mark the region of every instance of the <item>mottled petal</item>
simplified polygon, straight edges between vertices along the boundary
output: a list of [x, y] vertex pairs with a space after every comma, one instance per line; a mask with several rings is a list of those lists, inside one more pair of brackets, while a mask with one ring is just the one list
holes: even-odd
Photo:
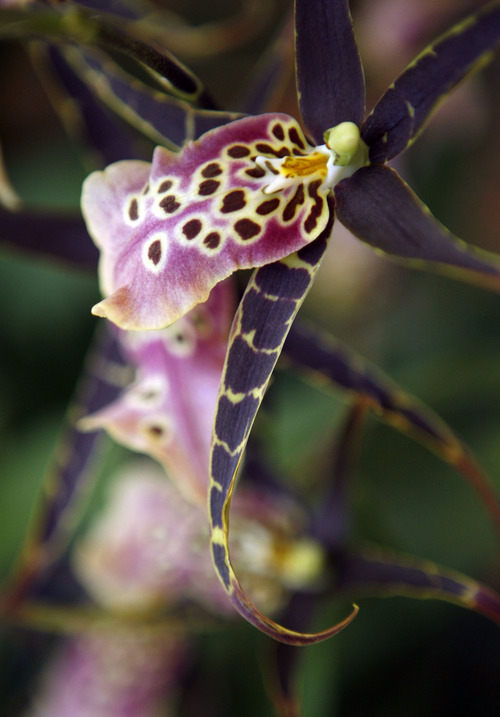
[[298, 93], [301, 112], [304, 122], [315, 141], [319, 144], [323, 141], [323, 132], [347, 120], [359, 125], [363, 119], [365, 103], [365, 92], [363, 70], [355, 40], [349, 11], [348, 0], [295, 0], [296, 48], [296, 56]]
[[[355, 394], [360, 402], [360, 408], [369, 407], [385, 421], [397, 429], [420, 441], [456, 470], [478, 493], [495, 523], [500, 531], [500, 503], [493, 487], [467, 447], [447, 424], [416, 398], [391, 381], [382, 372], [361, 356], [334, 338], [316, 328], [293, 325], [284, 346], [283, 355], [290, 363], [291, 368], [299, 371], [302, 377], [327, 390], [341, 389]], [[337, 531], [345, 519], [345, 513], [337, 521], [331, 520], [332, 530]], [[325, 526], [328, 532], [328, 515]], [[336, 506], [340, 501], [334, 500]], [[332, 511], [338, 510], [332, 506]]]
[[358, 238], [387, 254], [417, 268], [430, 269], [491, 288], [500, 289], [500, 265], [494, 256], [468, 246], [455, 237], [431, 215], [430, 211], [423, 205], [395, 171], [385, 166], [371, 166], [358, 170], [355, 174], [339, 183], [335, 189], [337, 218]]
[[135, 381], [114, 401], [101, 410], [80, 421], [80, 429], [94, 431], [99, 428], [107, 430], [114, 439], [131, 449], [148, 454], [160, 462], [168, 474], [189, 501], [205, 506], [208, 481], [208, 470], [211, 433], [217, 396], [225, 355], [229, 331], [234, 311], [233, 285], [226, 281], [215, 287], [206, 303], [200, 305], [166, 329], [146, 332], [129, 332], [117, 330], [118, 339], [125, 354], [137, 372]]
[[[242, 119], [208, 133], [176, 155], [163, 148], [156, 149], [150, 173], [146, 164], [123, 162], [108, 167], [105, 172], [92, 174], [83, 185], [82, 208], [89, 230], [102, 252], [100, 271], [102, 292], [108, 297], [94, 308], [94, 313], [108, 318], [125, 329], [155, 329], [169, 325], [197, 304], [206, 300], [212, 287], [238, 269], [263, 266], [289, 255], [308, 244], [319, 235], [328, 222], [329, 210], [326, 199], [329, 190], [317, 173], [301, 175], [276, 191], [264, 193], [277, 172], [272, 165], [265, 170], [254, 161], [257, 156], [272, 159], [289, 157], [298, 159], [309, 150], [298, 123], [286, 115], [270, 114]], [[327, 171], [322, 158], [317, 172]]]
[[362, 128], [362, 137], [370, 149], [370, 159], [372, 163], [382, 163], [396, 156], [415, 140], [438, 103], [468, 74], [492, 58], [492, 51], [500, 41], [500, 8], [497, 1], [454, 27], [419, 55], [387, 90], [366, 120]]

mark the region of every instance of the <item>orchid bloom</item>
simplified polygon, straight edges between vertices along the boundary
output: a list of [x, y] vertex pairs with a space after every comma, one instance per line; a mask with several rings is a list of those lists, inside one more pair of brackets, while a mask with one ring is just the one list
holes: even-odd
[[415, 140], [439, 101], [466, 75], [488, 60], [500, 39], [500, 7], [496, 1], [452, 29], [415, 59], [391, 86], [364, 120], [365, 91], [362, 67], [354, 39], [347, 0], [296, 0], [296, 49], [299, 104], [307, 136], [293, 117], [275, 113], [243, 118], [208, 132], [176, 154], [159, 146], [151, 163], [124, 160], [88, 177], [83, 189], [82, 208], [90, 233], [101, 252], [99, 273], [104, 300], [94, 307], [94, 314], [106, 317], [124, 329], [157, 329], [170, 325], [207, 298], [211, 289], [237, 269], [256, 267], [235, 317], [217, 406], [211, 459], [210, 506], [212, 552], [215, 568], [234, 606], [252, 623], [277, 639], [296, 644], [315, 642], [338, 632], [354, 617], [355, 611], [339, 625], [314, 635], [305, 635], [280, 627], [260, 613], [247, 599], [232, 568], [228, 546], [229, 510], [238, 468], [255, 415], [291, 324], [315, 276], [331, 234], [335, 216], [354, 234], [375, 248], [405, 262], [454, 273], [463, 278], [500, 289], [500, 265], [485, 254], [465, 246], [437, 222], [388, 163]]
[[187, 500], [195, 504], [206, 505], [211, 430], [230, 326], [234, 309], [233, 287], [230, 282], [223, 282], [214, 288], [207, 302], [200, 304], [170, 327], [161, 330], [132, 332], [117, 330], [118, 342], [125, 356], [136, 371], [135, 380], [110, 404], [81, 420], [79, 426], [82, 430], [93, 431], [103, 427], [117, 441], [136, 451], [147, 453], [159, 461]]

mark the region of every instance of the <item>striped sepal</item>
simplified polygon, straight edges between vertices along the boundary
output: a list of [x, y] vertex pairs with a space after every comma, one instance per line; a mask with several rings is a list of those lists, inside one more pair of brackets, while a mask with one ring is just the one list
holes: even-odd
[[96, 50], [90, 51], [71, 46], [64, 49], [64, 56], [72, 68], [105, 105], [125, 121], [155, 143], [177, 150], [187, 142], [196, 138], [211, 129], [232, 121], [241, 116], [239, 113], [200, 109], [195, 107], [184, 100], [173, 97], [161, 91], [156, 90], [127, 73], [107, 56]]
[[332, 337], [316, 329], [293, 326], [284, 347], [283, 355], [300, 374], [316, 386], [328, 390], [340, 389], [356, 394], [364, 406], [368, 406], [385, 421], [397, 429], [420, 441], [456, 470], [471, 484], [483, 501], [500, 531], [500, 505], [492, 485], [475, 461], [469, 450], [448, 426], [426, 406], [391, 381], [365, 359]]
[[79, 511], [93, 483], [102, 444], [102, 434], [83, 434], [75, 427], [79, 418], [89, 412], [94, 411], [113, 400], [130, 375], [115, 341], [107, 331], [100, 331], [86, 362], [85, 369], [69, 412], [67, 422], [44, 480], [35, 517], [26, 538], [14, 576], [9, 599], [16, 601], [34, 578], [61, 555], [72, 535], [79, 516]]
[[216, 412], [212, 449], [209, 500], [212, 554], [216, 571], [233, 605], [249, 622], [278, 641], [297, 645], [314, 643], [334, 635], [351, 622], [357, 612], [357, 608], [341, 623], [320, 633], [305, 634], [284, 628], [262, 614], [248, 599], [238, 581], [230, 560], [228, 545], [229, 513], [237, 472], [252, 425], [289, 328], [312, 282], [326, 248], [333, 222], [331, 218], [328, 225], [318, 240], [298, 252], [278, 262], [259, 269], [253, 274], [235, 317], [224, 369]]
[[388, 89], [367, 118], [362, 128], [362, 138], [370, 148], [370, 161], [377, 164], [390, 160], [404, 150], [416, 139], [440, 101], [468, 74], [492, 59], [494, 49], [500, 41], [500, 5], [496, 0], [483, 10], [455, 26], [420, 54]]
[[432, 562], [376, 546], [366, 546], [355, 552], [342, 556], [335, 565], [336, 579], [332, 592], [336, 597], [340, 594], [357, 597], [361, 595], [386, 597], [395, 596], [404, 596], [423, 599], [430, 598], [450, 602], [479, 613], [500, 624], [500, 597], [496, 592], [476, 581], [458, 572], [438, 565]]

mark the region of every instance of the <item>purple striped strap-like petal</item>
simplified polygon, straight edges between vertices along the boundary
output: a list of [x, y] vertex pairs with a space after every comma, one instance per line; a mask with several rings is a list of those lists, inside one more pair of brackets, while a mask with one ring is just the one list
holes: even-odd
[[196, 139], [209, 130], [241, 117], [238, 113], [199, 109], [180, 99], [154, 89], [125, 72], [112, 60], [101, 52], [85, 50], [75, 47], [64, 48], [64, 56], [76, 73], [98, 97], [100, 101], [125, 121], [154, 142], [177, 150], [188, 141]]
[[406, 596], [416, 598], [429, 598], [447, 601], [477, 612], [500, 624], [500, 596], [491, 589], [462, 574], [429, 561], [400, 554], [389, 549], [376, 546], [369, 546], [343, 556], [335, 564], [336, 583], [332, 588], [332, 596], [346, 595], [358, 598], [362, 595], [386, 597], [395, 596]]
[[51, 463], [44, 479], [35, 517], [27, 536], [11, 581], [7, 599], [12, 604], [16, 604], [45, 569], [59, 558], [72, 536], [78, 517], [78, 510], [85, 501], [92, 486], [102, 441], [102, 434], [82, 434], [76, 427], [77, 419], [89, 412], [95, 411], [116, 397], [121, 385], [110, 381], [110, 376], [118, 377], [121, 371], [128, 373], [116, 342], [106, 330], [98, 334], [85, 366], [83, 375], [77, 388], [75, 399], [71, 406], [68, 418]]
[[289, 256], [279, 262], [257, 270], [251, 279], [235, 316], [216, 411], [210, 468], [209, 506], [212, 553], [215, 569], [231, 602], [241, 615], [259, 629], [280, 642], [297, 645], [310, 644], [328, 638], [343, 629], [356, 616], [357, 608], [340, 624], [316, 634], [302, 633], [285, 628], [266, 617], [249, 600], [240, 585], [231, 563], [228, 546], [229, 512], [238, 468], [256, 415], [289, 328], [312, 282], [326, 247], [333, 221], [332, 215], [329, 224], [321, 236], [316, 241], [297, 253]]
[[109, 22], [101, 17], [85, 19], [95, 24], [96, 34], [95, 42], [104, 48], [117, 50], [134, 59], [150, 70], [160, 85], [164, 86], [167, 92], [171, 93], [188, 102], [209, 109], [215, 109], [213, 102], [199, 79], [188, 68], [169, 52], [156, 42], [148, 42], [134, 34], [134, 28], [133, 24]]
[[342, 122], [349, 121], [359, 125], [363, 119], [365, 103], [365, 92], [363, 70], [355, 40], [349, 11], [348, 0], [295, 0], [296, 54], [296, 69], [299, 101], [302, 117], [309, 132], [318, 144], [323, 143], [323, 133], [328, 129], [336, 126]]
[[106, 298], [94, 308], [94, 314], [104, 316], [124, 329], [156, 329], [169, 325], [196, 305], [206, 300], [213, 287], [238, 269], [262, 266], [276, 261], [300, 249], [317, 238], [329, 221], [328, 191], [317, 174], [300, 177], [283, 188], [270, 194], [264, 192], [276, 174], [268, 173], [254, 162], [257, 156], [300, 162], [307, 145], [299, 126], [293, 118], [282, 114], [269, 114], [256, 117], [247, 117], [209, 132], [176, 155], [161, 147], [155, 150], [152, 166], [139, 162], [120, 162], [90, 176], [83, 185], [82, 208], [91, 235], [101, 250], [100, 274], [102, 291]]
[[61, 214], [54, 212], [38, 210], [23, 210], [12, 212], [0, 208], [0, 244], [23, 254], [30, 253], [51, 259], [59, 259], [77, 268], [94, 271], [98, 261], [98, 253], [89, 236], [80, 214]]
[[471, 247], [455, 237], [435, 219], [427, 208], [403, 181], [395, 171], [385, 166], [369, 166], [361, 169], [335, 187], [337, 217], [356, 237], [405, 264], [419, 268], [430, 269], [496, 290], [500, 290], [500, 263], [495, 256]]
[[492, 58], [493, 51], [500, 41], [500, 5], [494, 1], [484, 9], [458, 24], [420, 54], [388, 89], [367, 118], [362, 128], [362, 137], [370, 149], [369, 159], [373, 163], [382, 163], [396, 156], [414, 141], [437, 105], [465, 76]]
[[395, 384], [365, 359], [329, 335], [317, 329], [294, 324], [284, 345], [283, 356], [299, 374], [324, 389], [341, 389], [355, 394], [360, 402], [360, 408], [369, 407], [386, 422], [423, 443], [453, 468], [476, 490], [500, 532], [500, 503], [491, 483], [478, 465], [469, 450], [450, 428], [426, 406]]
[[[96, 154], [99, 162], [98, 166], [103, 166], [126, 157], [129, 159], [138, 158], [139, 154], [132, 139], [133, 130], [118, 119], [105, 108], [96, 96], [94, 89], [87, 85], [73, 69], [69, 66], [59, 48], [38, 44], [32, 51], [32, 58], [54, 108], [66, 130], [90, 155], [91, 166], [95, 166]], [[71, 97], [72, 112], [68, 112], [68, 103]]]

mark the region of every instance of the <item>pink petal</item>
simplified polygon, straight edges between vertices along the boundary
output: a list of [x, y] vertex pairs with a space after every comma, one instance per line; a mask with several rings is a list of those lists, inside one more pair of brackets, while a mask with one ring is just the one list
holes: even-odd
[[148, 180], [144, 164], [139, 162], [121, 162], [90, 176], [83, 185], [82, 208], [89, 230], [102, 254], [100, 274], [105, 299], [94, 308], [94, 313], [108, 318], [125, 329], [153, 329], [168, 326], [198, 303], [205, 301], [215, 285], [238, 269], [262, 266], [291, 254], [316, 238], [327, 222], [328, 210], [325, 200], [327, 192], [313, 174], [270, 194], [263, 193], [271, 179], [254, 162], [257, 156], [270, 157], [308, 154], [311, 150], [295, 120], [287, 115], [269, 114], [239, 120], [208, 132], [177, 155], [163, 148], [156, 148]]

